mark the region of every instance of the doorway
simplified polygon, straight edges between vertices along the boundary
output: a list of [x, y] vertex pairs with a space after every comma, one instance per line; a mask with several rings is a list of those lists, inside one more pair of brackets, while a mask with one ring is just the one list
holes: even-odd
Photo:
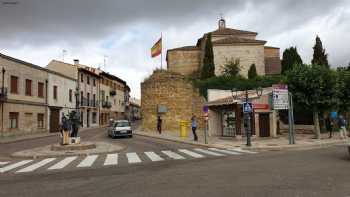
[[87, 127], [90, 127], [90, 110], [87, 110]]
[[56, 108], [51, 108], [50, 111], [50, 133], [60, 132], [59, 131], [59, 112], [60, 110]]
[[270, 124], [269, 113], [260, 113], [259, 116], [259, 133], [260, 137], [270, 137]]

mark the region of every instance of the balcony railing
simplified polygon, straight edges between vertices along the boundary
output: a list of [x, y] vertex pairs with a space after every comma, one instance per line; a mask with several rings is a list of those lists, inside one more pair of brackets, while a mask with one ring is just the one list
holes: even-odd
[[7, 88], [0, 88], [0, 101], [2, 102], [7, 100]]
[[107, 101], [102, 101], [102, 107], [105, 108], [111, 108], [112, 106], [111, 102]]
[[90, 98], [90, 100], [86, 98], [83, 98], [80, 104], [82, 107], [98, 107], [98, 101], [96, 100], [91, 100]]

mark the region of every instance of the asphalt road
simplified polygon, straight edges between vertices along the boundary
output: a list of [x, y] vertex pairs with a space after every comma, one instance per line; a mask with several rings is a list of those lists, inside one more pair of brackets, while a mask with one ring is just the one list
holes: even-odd
[[[301, 197], [306, 196], [331, 196], [350, 197], [350, 159], [345, 146], [337, 146], [321, 149], [293, 151], [261, 152], [257, 154], [251, 154], [231, 155], [222, 157], [208, 156], [201, 158], [187, 158], [183, 160], [166, 159], [158, 162], [148, 161], [143, 152], [152, 151], [159, 155], [161, 150], [175, 151], [181, 149], [192, 150], [199, 147], [138, 136], [133, 138], [109, 139], [103, 129], [82, 132], [81, 135], [84, 140], [100, 140], [124, 144], [127, 148], [121, 152], [118, 165], [110, 166], [103, 166], [104, 156], [99, 156], [96, 160], [95, 165], [89, 168], [77, 168], [79, 158], [63, 170], [48, 171], [46, 167], [31, 173], [8, 173], [0, 174], [0, 196], [33, 196], [37, 197], [46, 196], [159, 196], [250, 196], [280, 197], [285, 196]], [[15, 151], [57, 142], [56, 136], [0, 145], [0, 155], [5, 156]], [[134, 152], [138, 154], [143, 162], [131, 164], [127, 162], [126, 153]]]
[[299, 197], [306, 196], [336, 196], [345, 197], [350, 196], [350, 160], [344, 147], [338, 146], [322, 149], [280, 152], [267, 152], [225, 157], [209, 157], [202, 159], [193, 159], [177, 161], [169, 160], [151, 163], [143, 163], [130, 165], [57, 172], [34, 173], [23, 175], [0, 175], [0, 196], [67, 196], [170, 196], [260, 196], [276, 197], [287, 196]]

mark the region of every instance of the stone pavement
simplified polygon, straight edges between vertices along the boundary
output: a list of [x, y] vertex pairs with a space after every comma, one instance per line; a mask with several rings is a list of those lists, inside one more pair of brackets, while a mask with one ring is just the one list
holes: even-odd
[[247, 148], [246, 143], [246, 138], [237, 136], [236, 138], [228, 137], [219, 137], [211, 136], [208, 138], [208, 142], [206, 145], [204, 138], [203, 131], [198, 131], [199, 142], [193, 141], [192, 133], [189, 133], [189, 136], [184, 138], [179, 136], [179, 131], [175, 132], [165, 131], [159, 134], [155, 131], [150, 131], [146, 132], [141, 130], [142, 129], [138, 129], [133, 132], [138, 135], [145, 136], [162, 139], [189, 144], [207, 146], [205, 147], [225, 148], [227, 149], [239, 147], [243, 149], [256, 150], [276, 150], [299, 149], [304, 149], [317, 148], [329, 146], [334, 145], [343, 145], [350, 142], [346, 140], [340, 139], [338, 132], [334, 134], [333, 138], [328, 138], [328, 134], [322, 134], [320, 139], [313, 139], [314, 135], [306, 134], [297, 134], [296, 139], [296, 144], [290, 146], [288, 139], [288, 134], [280, 135], [275, 138], [262, 138], [252, 137], [252, 146]]

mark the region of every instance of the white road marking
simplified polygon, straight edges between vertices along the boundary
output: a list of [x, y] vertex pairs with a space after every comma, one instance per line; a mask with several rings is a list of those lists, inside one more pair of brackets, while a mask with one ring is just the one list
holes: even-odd
[[27, 167], [20, 170], [16, 171], [16, 173], [31, 172], [51, 162], [57, 159], [55, 158], [46, 158], [48, 159], [41, 160], [41, 161], [31, 165]]
[[140, 163], [141, 161], [141, 160], [137, 154], [135, 153], [128, 153], [126, 154], [128, 161], [128, 163]]
[[71, 156], [73, 157], [68, 157], [64, 159], [52, 166], [48, 168], [48, 170], [52, 170], [61, 169], [65, 167], [75, 160], [76, 159], [79, 157], [75, 156]]
[[233, 155], [240, 155], [241, 153], [231, 151], [227, 150], [220, 149], [214, 148], [207, 148], [210, 150], [222, 153]]
[[145, 152], [146, 156], [152, 161], [160, 161], [164, 160], [164, 159], [160, 157], [160, 156], [153, 152]]
[[228, 150], [234, 151], [242, 153], [257, 154], [257, 152], [246, 150], [244, 150], [240, 148], [229, 148]]
[[78, 167], [88, 167], [92, 166], [92, 165], [98, 157], [98, 155], [90, 155], [88, 156], [82, 161], [76, 166]]
[[195, 152], [190, 151], [186, 149], [179, 149], [178, 151], [190, 156], [196, 158], [203, 158], [204, 156]]
[[116, 153], [114, 154], [108, 154], [105, 160], [104, 164], [105, 166], [108, 165], [117, 165], [118, 163], [118, 154]]
[[9, 163], [8, 161], [4, 162], [0, 162], [0, 166], [1, 166], [5, 165]]
[[172, 151], [162, 151], [162, 153], [163, 153], [169, 157], [173, 159], [177, 159], [175, 160], [182, 159], [186, 159], [184, 157]]
[[3, 173], [11, 170], [25, 165], [33, 161], [34, 160], [24, 160], [19, 162], [3, 167], [4, 168], [0, 168], [0, 173]]
[[193, 150], [209, 155], [216, 156], [226, 156], [223, 154], [218, 153], [203, 149], [197, 148]]

